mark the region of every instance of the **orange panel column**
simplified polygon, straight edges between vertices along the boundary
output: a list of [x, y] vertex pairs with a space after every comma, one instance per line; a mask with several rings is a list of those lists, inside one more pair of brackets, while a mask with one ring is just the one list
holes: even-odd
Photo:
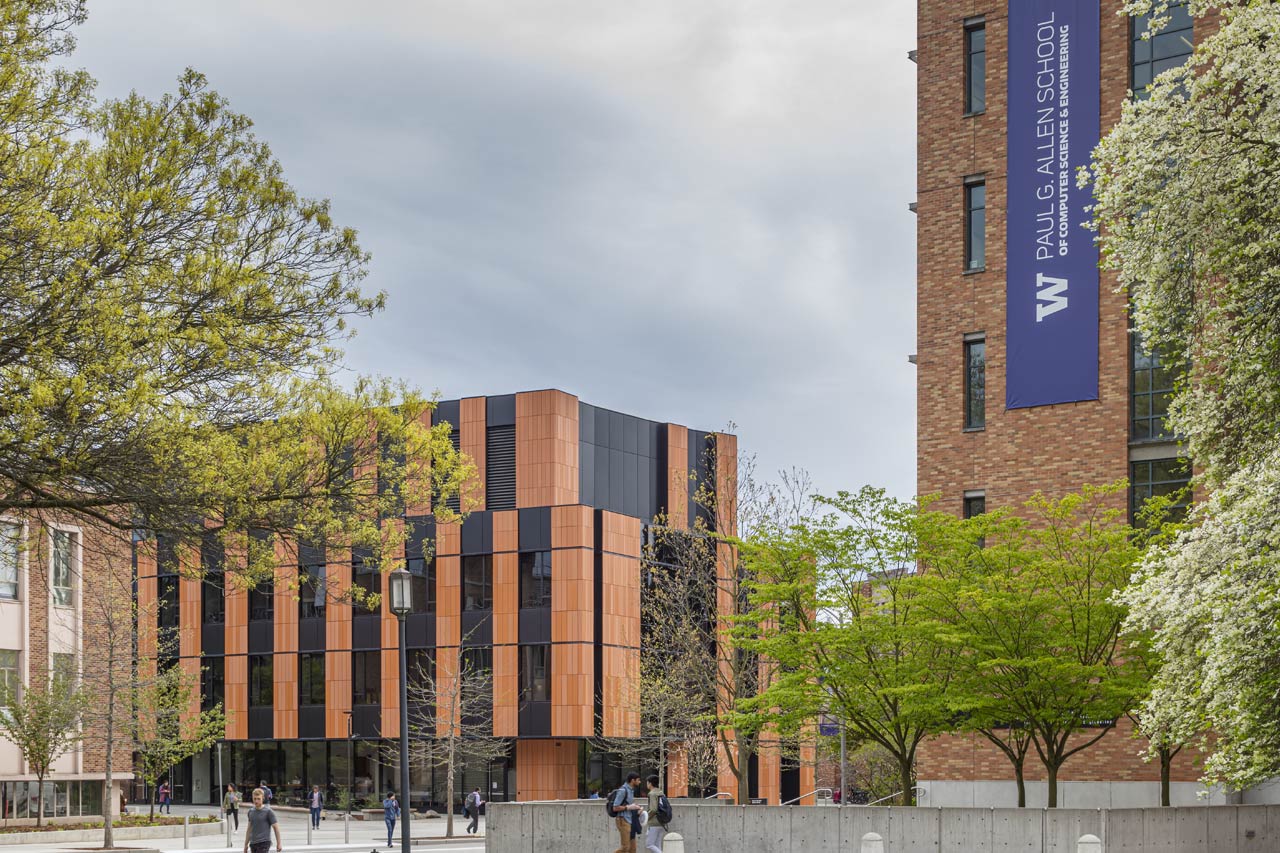
[[514, 737], [518, 735], [518, 709], [519, 703], [518, 670], [519, 592], [518, 527], [518, 511], [501, 511], [493, 513], [494, 579], [493, 633], [493, 667], [494, 735], [498, 737]]
[[485, 397], [463, 398], [460, 402], [460, 450], [474, 462], [477, 476], [462, 487], [461, 506], [464, 511], [479, 511], [485, 509], [486, 441], [487, 402]]
[[[224, 663], [225, 682], [224, 693], [224, 703], [227, 716], [226, 739], [242, 740], [248, 738], [248, 592], [239, 582], [234, 574], [229, 573], [225, 576]], [[227, 547], [226, 564], [229, 570], [245, 558], [243, 547]]]
[[603, 573], [602, 579], [603, 709], [603, 734], [607, 737], [635, 737], [640, 735], [639, 703], [637, 693], [640, 664], [640, 524], [638, 519], [609, 512], [602, 512]]
[[578, 794], [578, 760], [579, 742], [575, 740], [518, 740], [516, 746], [517, 788], [517, 800], [526, 802], [533, 801], [574, 799]]
[[298, 556], [294, 543], [276, 540], [277, 565], [273, 598], [274, 619], [273, 624], [273, 736], [282, 739], [298, 737], [298, 616], [297, 590], [298, 584]]
[[201, 583], [198, 565], [198, 552], [185, 547], [180, 555], [179, 604], [179, 646], [180, 664], [186, 677], [194, 687], [187, 711], [188, 720], [193, 720], [199, 717], [201, 700], [200, 678], [201, 664]]
[[[398, 738], [400, 722], [399, 679], [399, 620], [391, 610], [388, 577], [384, 571], [380, 612], [381, 657], [380, 682], [382, 700], [381, 709], [381, 725], [383, 737]], [[395, 565], [403, 565], [404, 554], [403, 545], [399, 545], [395, 552], [389, 555]], [[387, 524], [404, 525], [400, 519], [388, 521]]]
[[757, 796], [766, 799], [769, 805], [780, 805], [781, 781], [781, 770], [780, 751], [776, 732], [772, 727], [768, 727], [761, 734], [757, 755]]
[[588, 737], [594, 734], [594, 552], [594, 513], [589, 506], [558, 506], [551, 510], [552, 569], [551, 682], [552, 709], [551, 730], [553, 737]]
[[675, 424], [667, 424], [667, 485], [666, 506], [668, 526], [677, 529], [684, 529], [688, 527], [689, 472], [688, 465], [688, 431], [686, 427]]
[[348, 734], [349, 717], [352, 707], [352, 605], [346, 597], [352, 582], [352, 575], [350, 551], [336, 549], [326, 555], [326, 620], [325, 689], [326, 708], [325, 717], [326, 737], [333, 739], [345, 739]]
[[[447, 696], [453, 692], [458, 672], [458, 657], [461, 638], [461, 582], [460, 525], [455, 523], [437, 526], [437, 560], [436, 677], [437, 691]], [[443, 734], [449, 731], [454, 724], [453, 708], [437, 708], [437, 731]]]
[[684, 797], [688, 795], [689, 782], [688, 777], [688, 761], [687, 746], [682, 742], [668, 743], [666, 784], [665, 791], [669, 797]]
[[516, 394], [516, 439], [517, 507], [550, 506], [576, 504], [579, 499], [579, 406], [577, 397], [559, 391], [550, 390]]

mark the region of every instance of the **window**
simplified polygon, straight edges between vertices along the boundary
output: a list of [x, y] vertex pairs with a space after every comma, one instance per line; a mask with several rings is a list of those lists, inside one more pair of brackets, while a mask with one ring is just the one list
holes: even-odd
[[222, 624], [225, 620], [225, 600], [224, 593], [225, 577], [221, 571], [207, 571], [201, 585], [202, 615], [202, 624]]
[[270, 581], [263, 581], [249, 591], [249, 619], [254, 620], [272, 620], [274, 616], [274, 583]]
[[969, 519], [986, 513], [985, 500], [985, 494], [966, 493], [963, 500], [963, 518]]
[[985, 112], [985, 77], [986, 73], [985, 56], [985, 21], [967, 22], [964, 30], [966, 63], [965, 70], [965, 92], [964, 113], [969, 114]]
[[377, 651], [352, 653], [353, 667], [353, 704], [358, 705], [376, 705], [380, 703], [381, 652]]
[[325, 617], [326, 599], [325, 565], [312, 565], [301, 567], [299, 581], [299, 618], [303, 619], [314, 618], [321, 618]]
[[176, 629], [179, 625], [179, 601], [178, 594], [179, 580], [176, 574], [166, 574], [158, 576], [158, 626], [163, 629]]
[[272, 706], [273, 701], [273, 659], [271, 655], [254, 655], [249, 657], [249, 706], [254, 707]]
[[73, 606], [73, 580], [72, 567], [74, 534], [54, 529], [51, 533], [52, 587], [53, 603], [58, 606]]
[[[363, 591], [364, 597], [380, 595], [382, 575], [371, 562], [371, 551], [353, 551], [352, 565], [353, 569], [353, 585]], [[356, 605], [356, 614], [376, 612], [378, 608], [362, 605]]]
[[51, 653], [52, 678], [74, 681], [79, 677], [75, 653], [55, 653]]
[[521, 608], [547, 607], [551, 606], [551, 551], [523, 552], [519, 557]]
[[1167, 13], [1169, 24], [1148, 39], [1141, 38], [1149, 29], [1151, 15], [1143, 15], [1131, 19], [1132, 52], [1131, 57], [1131, 88], [1137, 98], [1145, 98], [1147, 88], [1159, 73], [1184, 64], [1192, 52], [1194, 40], [1193, 35], [1194, 23], [1184, 0], [1171, 0]]
[[526, 645], [520, 647], [520, 677], [521, 701], [528, 702], [550, 701], [550, 669], [551, 647], [547, 645]]
[[435, 612], [436, 601], [435, 590], [435, 584], [436, 564], [434, 559], [428, 561], [420, 557], [406, 559], [406, 568], [412, 576], [411, 584], [412, 592], [412, 612], [420, 614]]
[[964, 394], [965, 398], [964, 429], [985, 429], [985, 338], [976, 338], [964, 342], [965, 373], [964, 378]]
[[411, 648], [406, 650], [406, 672], [409, 686], [430, 687], [433, 683], [435, 671], [433, 658], [429, 650], [424, 648]]
[[[1146, 501], [1153, 497], [1171, 495], [1188, 486], [1191, 478], [1191, 467], [1185, 456], [1156, 460], [1135, 462], [1131, 464], [1131, 514], [1135, 522]], [[1180, 495], [1173, 506], [1173, 517], [1177, 519], [1184, 516], [1190, 500], [1189, 489]]]
[[1165, 361], [1157, 350], [1153, 349], [1149, 352], [1140, 334], [1133, 332], [1132, 372], [1131, 441], [1147, 441], [1173, 438], [1173, 434], [1167, 423], [1168, 408], [1173, 395], [1176, 373]]
[[21, 686], [21, 678], [18, 667], [19, 659], [19, 653], [14, 650], [0, 650], [0, 707], [8, 707], [9, 697], [17, 697]]
[[986, 222], [985, 179], [966, 179], [964, 188], [965, 210], [965, 268], [967, 272], [985, 269], [985, 226]]
[[209, 710], [216, 706], [224, 703], [225, 663], [223, 657], [208, 657], [204, 659], [201, 671], [201, 710]]
[[468, 611], [486, 610], [492, 608], [492, 555], [473, 555], [463, 557], [462, 564], [463, 586], [463, 610]]
[[21, 526], [14, 524], [0, 524], [0, 599], [18, 599], [18, 574], [21, 538]]
[[299, 704], [304, 705], [325, 705], [325, 657], [323, 653], [313, 654], [300, 654], [299, 659]]

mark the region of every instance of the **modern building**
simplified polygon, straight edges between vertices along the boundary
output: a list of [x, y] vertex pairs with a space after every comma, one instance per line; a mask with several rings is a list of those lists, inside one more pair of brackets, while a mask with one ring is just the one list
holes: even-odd
[[[967, 516], [996, 507], [1018, 505], [1039, 490], [1054, 495], [1129, 478], [1131, 510], [1152, 494], [1167, 493], [1187, 484], [1190, 468], [1165, 420], [1172, 384], [1171, 370], [1131, 332], [1128, 304], [1113, 275], [1097, 271], [1097, 250], [1085, 228], [1087, 190], [1076, 189], [1075, 176], [1100, 136], [1119, 119], [1123, 102], [1159, 73], [1186, 60], [1203, 21], [1193, 22], [1181, 2], [1171, 4], [1171, 22], [1158, 36], [1143, 41], [1147, 21], [1123, 17], [1119, 0], [1034, 0], [995, 4], [918, 0], [918, 71], [918, 352], [918, 492], [941, 495], [941, 506]], [[1158, 765], [1139, 760], [1140, 743], [1123, 720], [1098, 743], [1065, 764], [1059, 802], [1065, 806], [1158, 805]], [[917, 768], [925, 805], [1016, 805], [1010, 765], [997, 750], [978, 738], [945, 737], [921, 746]], [[1174, 762], [1174, 804], [1198, 802], [1194, 750], [1185, 750]], [[1029, 805], [1045, 804], [1046, 788], [1040, 775], [1028, 786]]]
[[[112, 659], [109, 652], [115, 645], [117, 673], [126, 676], [132, 652], [132, 617], [129, 607], [131, 576], [129, 537], [86, 527], [83, 521], [58, 518], [55, 514], [42, 517], [0, 516], [0, 681], [4, 686], [3, 697], [14, 696], [60, 672], [93, 687], [99, 686]], [[106, 747], [100, 738], [85, 737], [57, 759], [44, 783], [44, 818], [55, 823], [103, 814]], [[40, 790], [37, 778], [15, 744], [0, 736], [0, 824], [34, 822], [39, 812]], [[122, 737], [114, 750], [113, 789], [108, 800], [115, 811], [125, 786], [131, 782], [130, 744]], [[115, 638], [108, 638], [108, 622], [115, 619]], [[124, 606], [111, 612], [112, 601]]]
[[[492, 735], [511, 740], [508, 753], [484, 767], [468, 766], [458, 791], [480, 786], [490, 801], [585, 797], [590, 780], [610, 785], [623, 770], [591, 746], [592, 738], [630, 738], [640, 734], [636, 682], [641, 661], [642, 547], [654, 516], [668, 515], [672, 524], [691, 524], [698, 512], [695, 486], [733, 483], [737, 460], [736, 437], [640, 418], [592, 406], [559, 390], [444, 401], [433, 412], [433, 422], [452, 424], [454, 443], [475, 462], [479, 474], [466, 493], [469, 513], [461, 524], [436, 524], [426, 508], [405, 513], [410, 532], [405, 559], [416, 580], [414, 610], [407, 618], [409, 660], [435, 663], [437, 681], [449, 677], [460, 658], [492, 672]], [[180, 574], [179, 557], [162, 548], [138, 551], [139, 602], [162, 602], [160, 620], [178, 632], [180, 665], [202, 676], [202, 702], [222, 702], [229, 715], [225, 742], [173, 770], [175, 800], [215, 803], [219, 782], [270, 783], [279, 799], [291, 799], [317, 783], [335, 793], [351, 780], [358, 797], [374, 797], [398, 784], [395, 766], [383, 760], [384, 744], [400, 734], [398, 624], [383, 595], [380, 610], [308, 592], [324, 583], [380, 592], [381, 575], [363, 565], [360, 553], [284, 547], [275, 588], [228, 590], [216, 581], [221, 555], [209, 547], [200, 555], [206, 580]], [[441, 808], [445, 798], [443, 773], [413, 769], [412, 804]], [[776, 797], [782, 781], [765, 777], [758, 786]], [[676, 761], [669, 791], [682, 788]]]

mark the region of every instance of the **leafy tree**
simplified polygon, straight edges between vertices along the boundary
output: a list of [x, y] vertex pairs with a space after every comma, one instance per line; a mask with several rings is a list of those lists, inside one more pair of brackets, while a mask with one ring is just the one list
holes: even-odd
[[44, 812], [44, 781], [56, 761], [79, 743], [82, 737], [81, 715], [87, 701], [75, 673], [55, 670], [46, 680], [41, 672], [26, 688], [0, 681], [0, 733], [17, 747], [38, 783], [37, 827], [42, 825]]
[[817, 714], [828, 712], [841, 719], [854, 739], [883, 747], [896, 761], [903, 805], [914, 801], [914, 757], [922, 739], [948, 729], [953, 717], [948, 697], [957, 653], [937, 640], [919, 596], [924, 592], [916, 571], [916, 508], [891, 498], [882, 490], [865, 487], [857, 493], [840, 492], [836, 497], [819, 499], [825, 515], [756, 536], [743, 547], [751, 609], [736, 621], [734, 643], [758, 655], [767, 670], [759, 697], [740, 699], [731, 724], [776, 728], [782, 734], [799, 734]]
[[[337, 541], [384, 550], [397, 526], [378, 527], [377, 520], [457, 489], [470, 473], [449, 444], [447, 427], [426, 427], [427, 401], [413, 390], [385, 380], [334, 381], [349, 321], [380, 310], [385, 297], [360, 290], [368, 259], [352, 229], [335, 224], [327, 202], [302, 198], [288, 183], [267, 145], [253, 135], [249, 119], [234, 112], [194, 70], [181, 75], [176, 91], [153, 101], [135, 93], [117, 101], [97, 102], [89, 74], [55, 66], [73, 48], [72, 29], [85, 18], [84, 0], [12, 0], [0, 10], [0, 244], [0, 368], [0, 512], [62, 513], [126, 531], [138, 526], [192, 542], [217, 529], [266, 528], [305, 541]], [[265, 577], [272, 555], [241, 569], [253, 577]]]
[[[1145, 340], [1191, 366], [1171, 405], [1171, 425], [1184, 437], [1202, 483], [1213, 493], [1191, 511], [1190, 525], [1174, 542], [1153, 547], [1126, 597], [1134, 629], [1151, 633], [1153, 650], [1163, 662], [1141, 714], [1145, 725], [1178, 734], [1211, 730], [1215, 735], [1206, 768], [1207, 778], [1241, 787], [1280, 774], [1280, 620], [1276, 611], [1280, 572], [1273, 544], [1280, 532], [1272, 500], [1280, 483], [1280, 448], [1275, 427], [1280, 411], [1280, 167], [1280, 102], [1275, 97], [1280, 56], [1280, 7], [1260, 0], [1228, 0], [1216, 4], [1219, 27], [1199, 39], [1189, 65], [1162, 74], [1144, 99], [1125, 105], [1121, 120], [1099, 145], [1089, 175], [1096, 189], [1095, 221], [1105, 260], [1132, 294], [1135, 324]], [[1125, 6], [1132, 14], [1165, 4], [1134, 0]], [[1211, 4], [1190, 0], [1192, 13], [1203, 14]]]
[[210, 746], [223, 737], [227, 720], [220, 704], [192, 716], [190, 711], [193, 699], [198, 696], [198, 682], [175, 663], [170, 666], [161, 665], [155, 676], [135, 691], [134, 739], [135, 743], [135, 771], [145, 780], [152, 791], [149, 818], [154, 818], [155, 800], [154, 792], [160, 779], [187, 758]]

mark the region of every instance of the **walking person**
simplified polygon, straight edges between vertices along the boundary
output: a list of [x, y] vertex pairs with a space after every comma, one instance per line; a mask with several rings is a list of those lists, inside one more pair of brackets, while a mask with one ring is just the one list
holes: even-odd
[[259, 788], [264, 792], [264, 801], [266, 805], [271, 806], [273, 801], [273, 791], [264, 780], [260, 780]]
[[237, 832], [239, 827], [238, 816], [238, 806], [240, 802], [240, 797], [234, 784], [228, 784], [223, 799], [223, 807], [228, 819], [233, 821], [234, 829]]
[[160, 813], [166, 813], [166, 809], [171, 815], [171, 788], [167, 780], [161, 784], [159, 791], [159, 809]]
[[661, 789], [657, 775], [650, 775], [647, 780], [648, 794], [647, 813], [648, 817], [645, 844], [645, 853], [662, 853], [663, 842], [672, 818], [672, 812], [669, 800]]
[[608, 814], [613, 818], [620, 840], [619, 846], [614, 853], [636, 853], [636, 836], [633, 823], [633, 814], [643, 808], [634, 801], [635, 789], [640, 783], [640, 774], [633, 772], [628, 775], [626, 782], [610, 795], [607, 801]]
[[386, 825], [387, 835], [387, 846], [391, 847], [393, 843], [393, 834], [397, 820], [400, 815], [400, 808], [394, 792], [389, 792], [382, 804], [384, 812], [384, 821]]
[[253, 807], [247, 811], [247, 825], [243, 853], [266, 853], [270, 848], [271, 836], [274, 831], [277, 853], [282, 851], [282, 843], [277, 816], [266, 802], [265, 791], [259, 787], [252, 792]]
[[476, 787], [467, 797], [464, 804], [465, 813], [471, 818], [466, 830], [470, 834], [478, 833], [478, 822], [480, 814], [480, 809], [484, 802], [481, 797], [480, 788]]
[[309, 801], [311, 820], [313, 829], [319, 829], [324, 802], [324, 798], [319, 785], [313, 785]]

